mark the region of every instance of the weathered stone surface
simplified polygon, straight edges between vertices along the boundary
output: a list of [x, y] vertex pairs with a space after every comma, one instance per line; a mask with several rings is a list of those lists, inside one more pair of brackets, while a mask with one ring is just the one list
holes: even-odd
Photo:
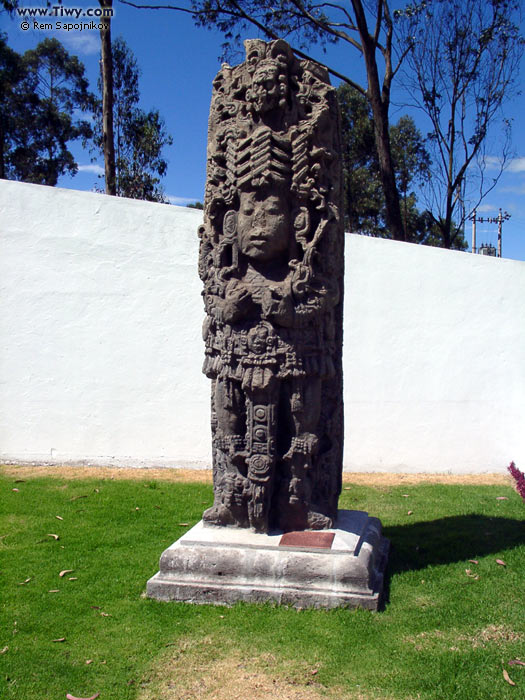
[[345, 605], [378, 609], [388, 545], [381, 535], [381, 523], [364, 512], [336, 510], [341, 489], [343, 430], [342, 370], [343, 236], [341, 189], [339, 119], [335, 91], [329, 84], [327, 73], [312, 61], [298, 61], [285, 41], [246, 41], [246, 62], [234, 68], [224, 65], [215, 80], [209, 120], [207, 175], [203, 225], [200, 229], [199, 273], [202, 280], [206, 317], [203, 330], [205, 345], [204, 373], [212, 380], [211, 418], [213, 457], [214, 505], [203, 513], [203, 520], [161, 555], [160, 570], [148, 583], [147, 594], [157, 599], [219, 604], [272, 601], [299, 606], [335, 607]]
[[279, 546], [283, 532], [256, 533], [248, 529], [207, 526], [201, 521], [163, 553], [160, 562], [160, 571], [148, 581], [146, 594], [157, 599], [168, 601], [175, 600], [196, 603], [230, 604], [238, 601], [261, 602], [269, 601], [301, 607], [363, 607], [374, 610], [378, 608], [383, 587], [383, 576], [387, 558], [388, 542], [381, 534], [381, 523], [363, 511], [339, 511], [337, 527], [326, 531], [334, 535], [331, 548]]
[[198, 271], [204, 283], [206, 357], [203, 370], [212, 381], [212, 418], [214, 505], [203, 514], [205, 524], [236, 526], [262, 532], [277, 527], [284, 531], [331, 528], [334, 522], [341, 485], [343, 428], [342, 387], [343, 230], [342, 226], [339, 121], [335, 91], [329, 84], [327, 73], [314, 62], [298, 61], [285, 41], [246, 41], [246, 62], [233, 68], [225, 64], [215, 79], [209, 122], [207, 179]]

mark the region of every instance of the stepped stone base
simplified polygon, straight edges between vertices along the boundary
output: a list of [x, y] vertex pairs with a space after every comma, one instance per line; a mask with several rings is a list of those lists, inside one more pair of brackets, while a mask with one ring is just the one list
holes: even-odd
[[275, 532], [260, 535], [247, 529], [207, 526], [201, 521], [163, 552], [160, 561], [160, 571], [147, 582], [147, 597], [168, 601], [184, 601], [192, 603], [229, 604], [239, 601], [252, 602], [272, 602], [300, 607], [332, 608], [341, 606], [362, 607], [373, 610], [378, 608], [383, 586], [383, 576], [388, 554], [389, 543], [381, 534], [381, 522], [376, 518], [370, 518], [366, 512], [340, 510], [336, 529], [290, 533]]

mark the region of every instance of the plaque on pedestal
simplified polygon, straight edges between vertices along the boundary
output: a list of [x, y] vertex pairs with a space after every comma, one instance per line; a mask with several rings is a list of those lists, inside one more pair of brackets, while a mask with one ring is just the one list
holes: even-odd
[[342, 479], [343, 430], [342, 349], [343, 324], [344, 222], [339, 113], [336, 92], [330, 85], [327, 70], [313, 61], [297, 59], [285, 41], [245, 41], [246, 62], [232, 68], [225, 63], [214, 80], [209, 122], [204, 220], [200, 229], [199, 272], [204, 288], [205, 321], [203, 331], [205, 350], [204, 372], [211, 379], [211, 416], [214, 504], [203, 513], [203, 520], [162, 554], [159, 573], [148, 582], [148, 596], [167, 600], [219, 603], [268, 600], [302, 606], [360, 605], [376, 610], [381, 592], [387, 549], [379, 521], [362, 512], [337, 511]]
[[255, 602], [272, 602], [299, 607], [361, 607], [376, 610], [379, 606], [389, 542], [381, 535], [381, 523], [362, 511], [340, 511], [336, 527], [323, 532], [257, 533], [246, 529], [212, 526], [207, 528], [201, 521], [165, 551], [160, 559], [160, 571], [148, 581], [147, 596], [166, 601], [183, 601], [194, 603], [231, 604], [238, 601]]

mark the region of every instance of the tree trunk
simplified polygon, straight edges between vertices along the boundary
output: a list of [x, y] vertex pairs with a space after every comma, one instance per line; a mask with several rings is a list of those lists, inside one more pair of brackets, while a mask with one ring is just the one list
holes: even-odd
[[453, 203], [452, 205], [453, 193], [450, 184], [447, 188], [447, 193], [446, 208], [444, 224], [443, 229], [443, 247], [449, 249], [451, 248], [452, 244], [452, 229]]
[[374, 37], [369, 33], [365, 11], [361, 0], [352, 0], [353, 7], [365, 62], [368, 85], [366, 95], [371, 107], [374, 123], [374, 134], [379, 163], [381, 180], [385, 198], [387, 228], [395, 240], [406, 240], [391, 153], [388, 112], [390, 99], [390, 83], [393, 77], [390, 67], [390, 57], [387, 63], [387, 71], [381, 90], [376, 57], [377, 43]]
[[[101, 39], [102, 75], [102, 113], [103, 148], [105, 167], [105, 173], [106, 193], [110, 195], [116, 195], [115, 151], [114, 146], [113, 119], [113, 69], [111, 39], [111, 17], [101, 17], [100, 22], [102, 26], [100, 33]], [[102, 9], [112, 7], [112, 0], [99, 0]]]
[[374, 133], [379, 162], [381, 180], [385, 197], [386, 217], [387, 226], [394, 239], [402, 241], [407, 240], [401, 214], [400, 202], [391, 155], [388, 118], [385, 107], [372, 93], [369, 97], [374, 121]]
[[4, 130], [2, 121], [2, 117], [0, 115], [0, 179], [6, 179], [5, 157], [4, 134]]

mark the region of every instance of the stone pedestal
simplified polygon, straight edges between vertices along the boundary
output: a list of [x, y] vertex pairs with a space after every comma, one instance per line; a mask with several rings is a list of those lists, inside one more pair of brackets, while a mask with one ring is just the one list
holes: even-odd
[[378, 519], [369, 517], [366, 512], [340, 510], [338, 516], [337, 527], [329, 530], [285, 533], [274, 531], [264, 535], [242, 528], [206, 526], [201, 521], [163, 552], [160, 561], [160, 571], [147, 582], [147, 596], [166, 601], [184, 601], [194, 603], [229, 604], [239, 601], [252, 602], [272, 602], [300, 607], [332, 608], [341, 606], [360, 607], [377, 610], [381, 596], [389, 543], [381, 534], [381, 524]]

